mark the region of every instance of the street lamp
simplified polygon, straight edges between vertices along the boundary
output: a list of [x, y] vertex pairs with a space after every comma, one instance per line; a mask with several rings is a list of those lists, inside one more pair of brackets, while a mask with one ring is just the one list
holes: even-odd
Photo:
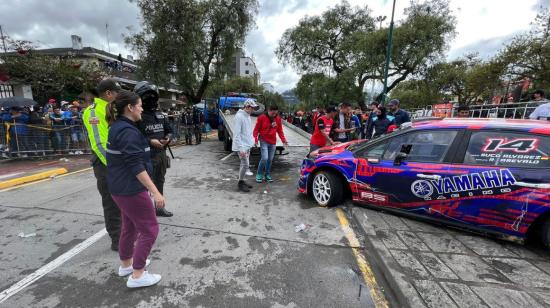
[[394, 16], [396, 0], [393, 0], [393, 4], [392, 13], [389, 31], [388, 38], [388, 45], [386, 53], [386, 58], [384, 74], [384, 80], [382, 98], [382, 102], [379, 102], [383, 105], [386, 100], [387, 94], [387, 83], [389, 67], [391, 56], [392, 42], [393, 36], [394, 20]]

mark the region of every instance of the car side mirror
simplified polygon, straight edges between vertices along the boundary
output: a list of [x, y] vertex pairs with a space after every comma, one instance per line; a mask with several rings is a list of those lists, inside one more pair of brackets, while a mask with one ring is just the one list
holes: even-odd
[[396, 156], [394, 162], [394, 166], [399, 166], [401, 165], [403, 161], [405, 161], [412, 149], [412, 144], [403, 144], [400, 151]]
[[400, 166], [405, 159], [407, 158], [408, 154], [407, 154], [403, 152], [399, 152], [396, 156], [393, 165], [396, 166]]

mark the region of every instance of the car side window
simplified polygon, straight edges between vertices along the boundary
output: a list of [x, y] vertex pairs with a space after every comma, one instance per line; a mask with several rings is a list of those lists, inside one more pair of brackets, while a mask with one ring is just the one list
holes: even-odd
[[426, 131], [421, 131], [413, 132], [392, 138], [386, 151], [383, 157], [384, 160], [394, 160], [401, 149], [402, 145], [408, 144], [412, 145], [411, 151], [407, 157], [407, 161], [426, 162], [442, 162], [450, 147], [458, 131], [443, 130], [439, 131], [431, 130]]
[[524, 133], [478, 131], [472, 133], [464, 159], [464, 164], [492, 166], [541, 168], [550, 168], [550, 137]]
[[381, 158], [388, 144], [388, 142], [382, 142], [367, 149], [361, 156], [364, 158]]

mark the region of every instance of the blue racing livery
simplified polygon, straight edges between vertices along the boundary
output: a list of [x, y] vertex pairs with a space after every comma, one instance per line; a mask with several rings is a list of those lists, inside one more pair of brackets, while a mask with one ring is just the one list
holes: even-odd
[[320, 149], [309, 154], [302, 164], [298, 190], [311, 196], [322, 206], [339, 204], [347, 191], [355, 202], [459, 227], [521, 241], [535, 232], [546, 246], [550, 245], [550, 123], [546, 121], [445, 119], [419, 122], [378, 139], [337, 145]]

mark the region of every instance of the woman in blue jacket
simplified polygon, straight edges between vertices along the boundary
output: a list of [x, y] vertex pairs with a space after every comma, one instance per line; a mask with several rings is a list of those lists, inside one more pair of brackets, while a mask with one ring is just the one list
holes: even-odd
[[[118, 95], [116, 100], [110, 104], [110, 113], [107, 117], [111, 123], [108, 136], [107, 163], [107, 183], [113, 199], [121, 210], [122, 225], [119, 243], [119, 255], [122, 264], [118, 273], [121, 277], [130, 275], [127, 282], [128, 288], [146, 287], [157, 283], [162, 279], [160, 275], [148, 273], [145, 269], [149, 262], [147, 258], [156, 239], [159, 231], [154, 204], [158, 208], [163, 208], [165, 200], [152, 181], [150, 176], [152, 168], [149, 145], [147, 140], [137, 127], [135, 123], [141, 119], [142, 105], [140, 97], [135, 93], [123, 90]], [[152, 194], [153, 202], [149, 196], [148, 191]]]

